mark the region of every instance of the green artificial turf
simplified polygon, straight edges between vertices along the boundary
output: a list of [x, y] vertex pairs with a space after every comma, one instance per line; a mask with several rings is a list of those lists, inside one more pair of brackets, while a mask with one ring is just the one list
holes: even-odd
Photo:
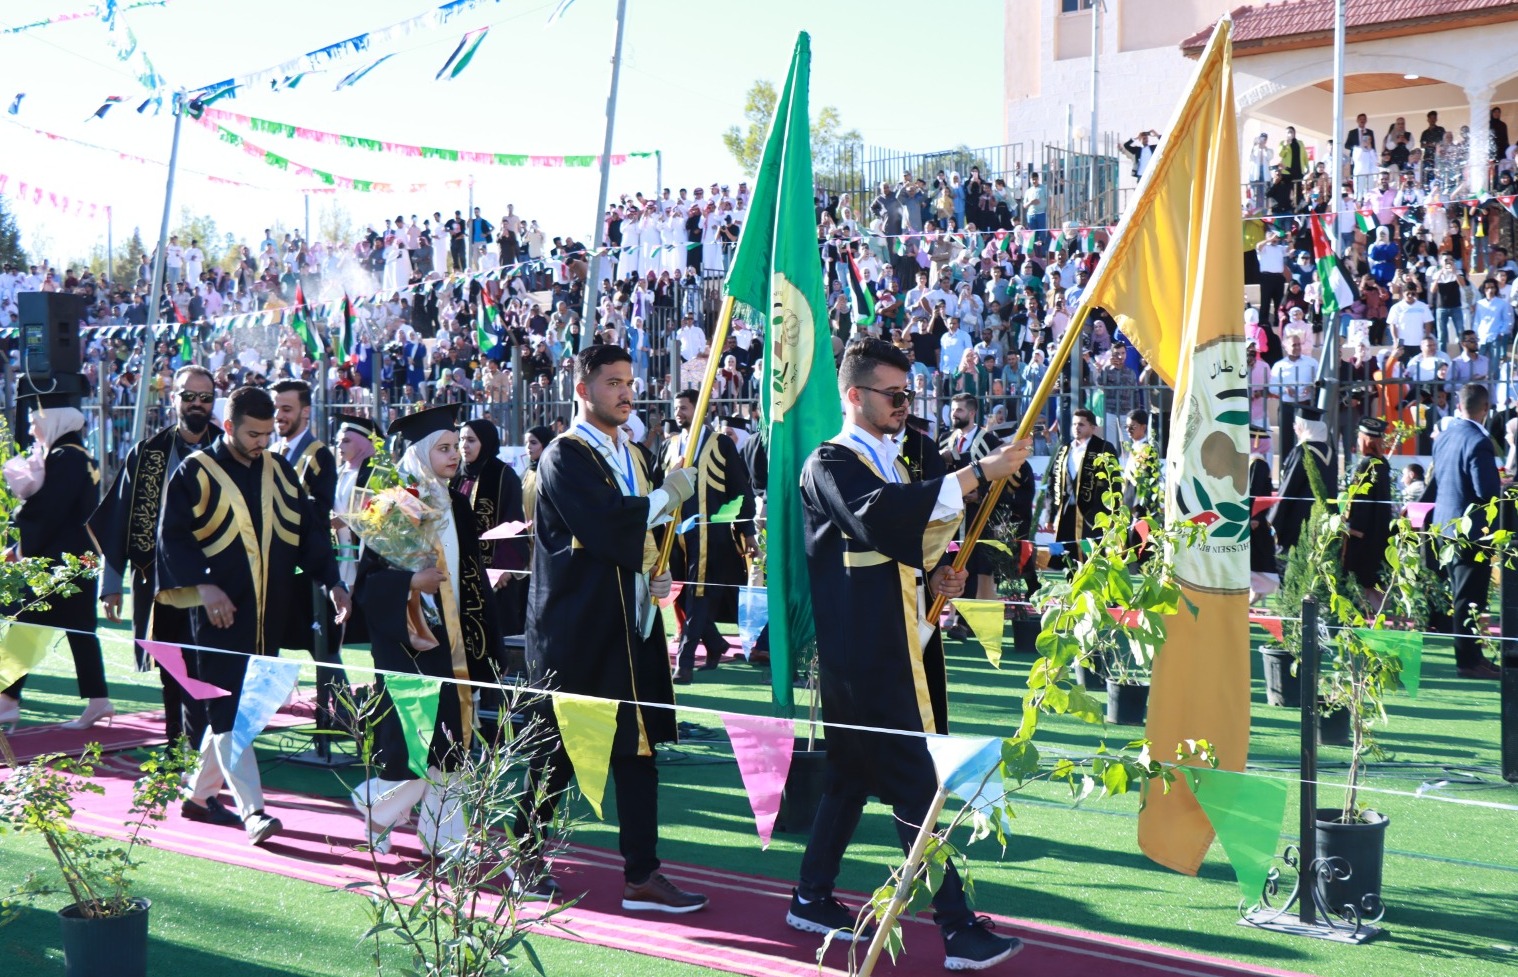
[[[1239, 894], [1231, 869], [1216, 845], [1196, 879], [1160, 869], [1138, 852], [1135, 835], [1136, 798], [1092, 799], [1076, 808], [1064, 787], [1039, 783], [1021, 792], [1006, 855], [990, 840], [969, 848], [977, 904], [984, 910], [1329, 977], [1362, 977], [1367, 974], [1498, 975], [1518, 967], [1518, 853], [1515, 812], [1453, 802], [1518, 806], [1518, 791], [1498, 777], [1498, 683], [1458, 680], [1448, 642], [1429, 641], [1419, 698], [1397, 695], [1389, 701], [1390, 724], [1378, 733], [1385, 754], [1368, 772], [1365, 802], [1391, 817], [1385, 873], [1386, 935], [1366, 947], [1348, 947], [1266, 933], [1237, 925]], [[163, 880], [183, 891], [183, 924], [155, 911], [154, 937], [194, 965], [183, 972], [244, 973], [357, 973], [362, 960], [347, 943], [363, 929], [360, 907], [317, 886], [153, 852], [144, 892]], [[798, 870], [804, 837], [779, 833], [768, 850], [760, 851], [746, 797], [718, 716], [685, 710], [689, 736], [677, 747], [661, 751], [662, 857], [790, 881]], [[1004, 737], [1014, 729], [1029, 659], [1009, 653], [994, 671], [976, 643], [948, 643], [953, 732]], [[1251, 773], [1288, 779], [1290, 791], [1282, 844], [1296, 836], [1297, 714], [1267, 705], [1255, 655]], [[769, 674], [742, 664], [727, 664], [678, 691], [683, 706], [769, 714]], [[887, 809], [872, 805], [845, 860], [840, 887], [865, 891], [881, 883], [898, 854]], [[1089, 754], [1103, 739], [1116, 747], [1142, 734], [1136, 727], [1090, 727], [1055, 717], [1041, 724], [1038, 743], [1045, 756]], [[49, 660], [27, 690], [27, 718], [66, 718], [78, 711], [66, 655]], [[127, 644], [107, 642], [108, 671], [118, 709], [146, 709], [157, 704], [156, 677], [130, 674]], [[336, 775], [274, 763], [264, 765], [269, 784], [337, 796], [345, 789]], [[1347, 748], [1326, 747], [1320, 753], [1320, 804], [1330, 807], [1341, 799]], [[614, 792], [608, 791], [607, 821], [595, 822], [581, 805], [576, 842], [616, 850]], [[0, 878], [13, 878], [36, 860], [37, 851], [8, 838], [0, 844]], [[607, 973], [682, 972], [650, 958], [623, 955], [593, 962]], [[550, 973], [587, 973], [572, 955], [610, 952], [570, 945], [544, 954]], [[304, 748], [287, 733], [261, 739], [265, 759], [281, 744]], [[1437, 786], [1438, 780], [1471, 775], [1480, 783]], [[45, 942], [53, 924], [24, 922]], [[211, 936], [200, 935], [210, 920], [219, 920]], [[0, 945], [14, 937], [0, 930]]]

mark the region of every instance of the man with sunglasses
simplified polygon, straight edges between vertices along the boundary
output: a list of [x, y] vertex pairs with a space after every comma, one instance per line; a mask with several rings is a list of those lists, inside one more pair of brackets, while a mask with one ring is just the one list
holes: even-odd
[[[869, 939], [868, 926], [855, 931], [855, 913], [832, 895], [842, 859], [870, 795], [893, 806], [899, 840], [906, 851], [926, 817], [938, 783], [923, 735], [947, 731], [946, 669], [936, 627], [924, 618], [933, 596], [958, 597], [964, 590], [967, 573], [953, 571], [945, 551], [962, 521], [965, 497], [1017, 472], [1032, 451], [1030, 440], [1001, 445], [953, 474], [916, 481], [900, 453], [910, 397], [907, 358], [898, 348], [878, 339], [862, 339], [846, 348], [838, 375], [845, 422], [840, 433], [814, 450], [804, 466], [800, 485], [821, 690], [829, 726], [824, 789], [786, 918], [792, 928], [846, 940]], [[949, 864], [932, 902], [942, 935], [948, 969], [980, 970], [1004, 960], [1021, 948], [1020, 940], [992, 933], [988, 922], [971, 911], [958, 872]], [[902, 731], [910, 735], [863, 731], [860, 727]]]
[[[87, 525], [102, 553], [101, 600], [109, 622], [120, 623], [125, 578], [130, 572], [134, 637], [178, 644], [193, 643], [187, 612], [165, 604], [154, 607], [157, 526], [169, 477], [190, 454], [208, 447], [216, 438], [211, 412], [216, 398], [213, 375], [203, 367], [187, 364], [174, 374], [171, 399], [177, 413], [177, 423], [133, 445], [109, 491]], [[203, 731], [194, 711], [183, 708], [190, 702], [177, 681], [166, 671], [160, 670], [166, 733], [171, 744], [182, 735], [197, 746]], [[215, 823], [238, 823], [236, 817], [213, 799], [205, 810], [186, 810], [186, 816]], [[139, 649], [139, 666], [148, 663]]]

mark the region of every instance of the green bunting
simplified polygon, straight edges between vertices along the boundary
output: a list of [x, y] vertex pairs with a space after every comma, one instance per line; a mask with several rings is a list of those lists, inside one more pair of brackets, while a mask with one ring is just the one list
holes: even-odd
[[415, 676], [387, 675], [384, 680], [386, 690], [391, 700], [405, 737], [409, 769], [419, 777], [426, 777], [431, 744], [435, 733], [442, 681], [433, 677], [419, 675]]
[[737, 521], [740, 509], [744, 500], [740, 497], [731, 500], [718, 509], [708, 520], [710, 524], [732, 523]]
[[1411, 632], [1357, 628], [1353, 633], [1379, 654], [1398, 658], [1402, 665], [1400, 680], [1410, 697], [1416, 697], [1421, 683], [1421, 668], [1423, 644], [1423, 634], [1416, 632]]
[[1287, 782], [1281, 779], [1205, 767], [1182, 767], [1194, 795], [1210, 822], [1236, 876], [1245, 904], [1252, 905], [1259, 900], [1276, 852], [1287, 801]]

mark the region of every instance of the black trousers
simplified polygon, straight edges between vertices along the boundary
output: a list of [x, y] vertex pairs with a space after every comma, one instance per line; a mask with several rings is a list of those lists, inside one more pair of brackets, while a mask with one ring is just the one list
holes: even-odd
[[[801, 865], [798, 889], [800, 897], [809, 901], [828, 898], [832, 894], [843, 856], [856, 830], [870, 791], [851, 771], [835, 761], [831, 753], [827, 760], [825, 787]], [[912, 781], [897, 787], [898, 802], [891, 808], [903, 854], [909, 851], [928, 812], [937, 789], [929, 759], [926, 763], [902, 764], [900, 772]], [[941, 885], [933, 897], [934, 921], [945, 931], [955, 929], [970, 921], [974, 915], [967, 902], [961, 878], [951, 861], [946, 867]], [[926, 746], [917, 739], [909, 748], [926, 752]]]
[[727, 640], [718, 627], [714, 616], [714, 597], [710, 594], [696, 596], [694, 584], [689, 584], [682, 592], [680, 597], [685, 616], [679, 639], [677, 654], [677, 666], [682, 669], [693, 668], [697, 645], [705, 644], [707, 655], [707, 664], [712, 664], [723, 657], [729, 648]]
[[[139, 639], [145, 638], [181, 645], [194, 643], [189, 614], [187, 610], [153, 602], [155, 585], [134, 569], [132, 575], [132, 597], [134, 636]], [[194, 750], [199, 748], [205, 727], [204, 711], [166, 670], [159, 668], [161, 695], [165, 713], [165, 734], [171, 745], [183, 735]], [[196, 654], [186, 653], [184, 657], [188, 674], [194, 675]], [[150, 663], [139, 649], [138, 667], [148, 668]], [[147, 632], [151, 617], [152, 633]]]
[[1446, 565], [1453, 597], [1452, 630], [1457, 636], [1453, 641], [1456, 664], [1458, 668], [1470, 668], [1478, 666], [1485, 660], [1476, 636], [1479, 620], [1472, 622], [1472, 613], [1479, 615], [1485, 613], [1492, 572], [1490, 560], [1476, 562], [1477, 548], [1463, 545], [1457, 547], [1453, 561]]
[[[15, 619], [19, 623], [67, 629], [66, 636], [74, 662], [79, 698], [104, 698], [108, 696], [101, 646], [95, 631], [98, 619], [95, 604], [97, 593], [97, 580], [77, 581], [78, 593], [65, 597], [49, 597], [47, 610], [35, 610], [18, 614]], [[14, 699], [21, 699], [27, 676], [23, 675], [3, 691]]]
[[465, 243], [462, 239], [453, 239], [450, 243], [450, 254], [453, 270], [461, 272], [467, 270], [467, 263]]
[[1260, 306], [1259, 308], [1260, 322], [1273, 328], [1280, 305], [1284, 298], [1286, 285], [1286, 276], [1281, 273], [1275, 273], [1260, 271], [1259, 283]]
[[[658, 776], [654, 756], [626, 756], [612, 755], [609, 771], [614, 782], [619, 828], [619, 848], [624, 860], [624, 878], [628, 883], [641, 884], [657, 871], [661, 864], [656, 854], [658, 837]], [[573, 767], [560, 741], [552, 753], [536, 758], [530, 766], [528, 789], [519, 808], [513, 830], [518, 838], [528, 837], [529, 823], [536, 832], [549, 822], [573, 774]], [[539, 834], [526, 845], [529, 850], [539, 850], [545, 839]], [[543, 800], [533, 812], [526, 805], [539, 795]]]

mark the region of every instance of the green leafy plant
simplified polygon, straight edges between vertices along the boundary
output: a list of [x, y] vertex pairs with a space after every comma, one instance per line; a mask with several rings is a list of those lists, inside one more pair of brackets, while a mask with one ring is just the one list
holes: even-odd
[[[521, 912], [529, 890], [544, 878], [546, 866], [532, 839], [552, 837], [561, 846], [573, 827], [560, 804], [551, 823], [531, 823], [525, 837], [511, 831], [518, 807], [524, 803], [535, 812], [546, 798], [528, 787], [527, 769], [533, 759], [549, 752], [553, 740], [544, 721], [536, 717], [512, 735], [509, 716], [531, 713], [520, 690], [506, 690], [500, 712], [500, 743], [475, 742], [458, 766], [433, 785], [441, 791], [441, 808], [459, 807], [465, 827], [461, 837], [435, 853], [430, 860], [399, 867], [381, 860], [377, 849], [368, 847], [375, 878], [349, 884], [344, 889], [364, 896], [370, 924], [357, 943], [369, 947], [369, 959], [378, 975], [386, 973], [386, 946], [398, 947], [404, 962], [394, 970], [409, 977], [480, 977], [520, 972], [524, 963], [540, 974], [544, 972], [529, 939], [530, 934], [560, 927], [554, 918], [574, 901], [545, 906], [529, 920]], [[365, 767], [373, 775], [372, 731], [378, 719], [379, 699], [369, 698], [363, 706], [349, 706], [357, 721]]]
[[114, 917], [133, 911], [132, 885], [139, 846], [148, 844], [144, 831], [165, 818], [170, 805], [180, 798], [181, 777], [194, 766], [195, 756], [181, 745], [162, 757], [152, 756], [138, 767], [142, 776], [135, 781], [126, 842], [94, 836], [76, 829], [71, 822], [79, 796], [104, 793], [104, 787], [93, 779], [101, 762], [101, 747], [94, 743], [77, 759], [53, 753], [19, 766], [8, 740], [0, 733], [0, 747], [15, 772], [0, 785], [0, 833], [36, 833], [44, 839], [57, 867], [57, 874], [37, 869], [11, 888], [4, 909], [12, 912], [16, 903], [67, 893], [85, 918]]

